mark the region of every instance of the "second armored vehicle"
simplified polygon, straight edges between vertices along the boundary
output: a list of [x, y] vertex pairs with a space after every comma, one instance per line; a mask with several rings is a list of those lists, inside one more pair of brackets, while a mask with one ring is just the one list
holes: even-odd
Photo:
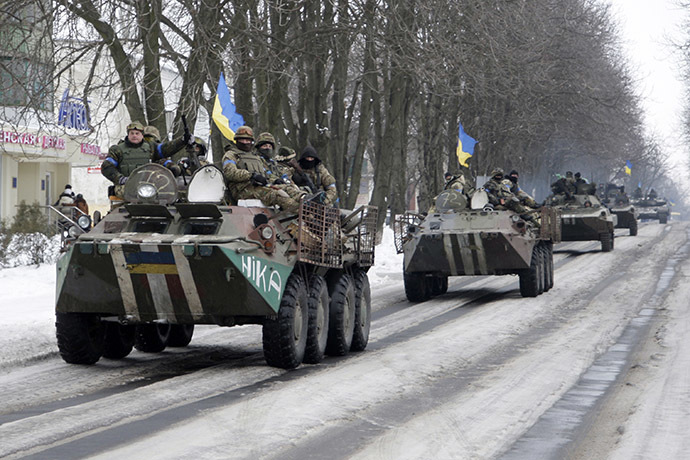
[[603, 204], [606, 205], [617, 220], [615, 228], [628, 228], [631, 236], [636, 236], [638, 232], [638, 213], [636, 207], [634, 206], [625, 192], [623, 186], [619, 186], [609, 183], [600, 191], [599, 196]]
[[606, 252], [612, 251], [614, 247], [614, 228], [616, 224], [616, 218], [607, 207], [603, 205], [595, 195], [578, 194], [572, 196], [564, 202], [554, 200], [552, 196], [549, 200], [560, 212], [561, 228], [561, 235], [562, 241], [587, 241], [592, 240], [601, 242], [601, 251]]
[[660, 224], [666, 224], [670, 217], [670, 209], [666, 199], [648, 198], [646, 199], [639, 200], [635, 203], [639, 211], [639, 220], [658, 220]]
[[404, 253], [404, 281], [406, 295], [410, 301], [420, 302], [448, 291], [448, 276], [477, 275], [500, 275], [515, 274], [519, 275], [521, 295], [527, 297], [534, 297], [550, 289], [553, 285], [553, 244], [560, 240], [559, 221], [555, 211], [547, 207], [541, 208], [541, 226], [525, 220], [513, 211], [493, 209], [488, 203], [486, 192], [482, 190], [475, 191], [469, 204], [465, 195], [458, 191], [446, 190], [437, 197], [435, 210], [425, 217], [410, 212], [397, 217], [395, 227], [396, 248], [399, 253]]

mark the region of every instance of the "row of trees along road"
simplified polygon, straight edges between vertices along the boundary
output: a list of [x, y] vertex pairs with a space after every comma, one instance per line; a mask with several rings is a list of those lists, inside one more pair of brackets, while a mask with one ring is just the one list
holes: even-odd
[[[659, 180], [666, 160], [655, 139], [644, 136], [639, 102], [620, 48], [608, 5], [596, 0], [425, 0], [333, 0], [329, 1], [159, 0], [19, 0], [3, 7], [16, 16], [29, 5], [54, 25], [49, 29], [55, 54], [53, 74], [68, 80], [70, 67], [86, 61], [92, 66], [82, 92], [85, 100], [93, 90], [106, 88], [125, 103], [130, 118], [151, 124], [166, 132], [161, 67], [174, 66], [183, 82], [175, 116], [174, 135], [180, 135], [182, 113], [194, 126], [199, 109], [211, 113], [218, 79], [223, 71], [232, 90], [238, 111], [256, 131], [274, 132], [280, 143], [300, 149], [311, 143], [321, 154], [330, 171], [336, 176], [342, 207], [353, 208], [362, 180], [362, 165], [368, 161], [373, 168], [371, 203], [398, 214], [413, 200], [418, 200], [419, 209], [425, 210], [443, 185], [443, 172], [460, 170], [455, 154], [459, 121], [479, 143], [469, 166], [473, 175], [485, 175], [495, 166], [519, 170], [524, 184], [543, 199], [555, 174], [571, 169], [600, 182], [607, 180], [610, 171], [621, 171], [626, 159], [635, 163], [633, 182]], [[223, 153], [220, 135], [214, 127], [211, 132], [216, 162]], [[94, 130], [103, 121], [91, 119]]]

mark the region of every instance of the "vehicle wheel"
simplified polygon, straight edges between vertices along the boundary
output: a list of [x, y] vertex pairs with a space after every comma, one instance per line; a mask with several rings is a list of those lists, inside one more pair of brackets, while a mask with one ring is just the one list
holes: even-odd
[[341, 356], [346, 355], [351, 348], [355, 324], [356, 308], [355, 290], [352, 278], [347, 273], [340, 273], [329, 280], [330, 305], [329, 306], [329, 329], [326, 353], [335, 356]]
[[520, 292], [523, 297], [536, 297], [539, 293], [539, 285], [540, 283], [539, 278], [540, 272], [539, 268], [540, 262], [539, 252], [535, 246], [532, 252], [530, 267], [522, 271], [519, 275]]
[[663, 216], [659, 216], [659, 220], [660, 224], [667, 224], [668, 220], [668, 216], [666, 215], [661, 215]]
[[64, 361], [72, 364], [93, 364], [97, 362], [103, 354], [104, 336], [104, 329], [99, 317], [93, 314], [73, 313], [56, 313], [56, 333], [58, 348], [61, 356]]
[[629, 232], [630, 236], [636, 236], [638, 233], [638, 225], [637, 220], [635, 220], [633, 219], [629, 227]]
[[102, 323], [105, 331], [103, 353], [103, 357], [110, 359], [122, 359], [130, 354], [134, 345], [136, 328], [133, 326], [125, 326], [115, 322], [107, 321]]
[[170, 332], [167, 344], [167, 346], [172, 347], [186, 347], [191, 341], [193, 336], [194, 328], [194, 324], [170, 324]]
[[350, 351], [363, 351], [366, 347], [368, 343], [371, 320], [371, 296], [369, 280], [366, 272], [362, 270], [358, 270], [355, 274], [355, 321], [353, 333], [353, 338]]
[[93, 226], [95, 226], [100, 222], [102, 218], [101, 213], [99, 210], [95, 210], [93, 214]]
[[414, 302], [423, 302], [427, 300], [431, 297], [430, 287], [425, 275], [421, 273], [404, 273], [404, 282], [405, 292], [409, 301]]
[[309, 280], [309, 291], [308, 296], [309, 316], [307, 334], [307, 344], [303, 362], [311, 364], [315, 364], [321, 362], [324, 357], [328, 338], [329, 322], [329, 304], [330, 300], [326, 281], [322, 276], [316, 275], [312, 275]]
[[439, 276], [428, 277], [427, 282], [429, 283], [430, 293], [433, 296], [441, 295], [446, 293], [448, 288], [448, 276], [439, 275]]
[[137, 350], [144, 352], [161, 352], [166, 348], [170, 334], [171, 325], [166, 323], [149, 323], [145, 324], [136, 325], [135, 343], [134, 345]]
[[546, 282], [546, 258], [544, 249], [541, 243], [538, 243], [536, 247], [539, 256], [538, 275], [538, 279], [539, 283], [538, 288], [538, 294], [542, 294], [545, 290]]
[[609, 252], [613, 250], [613, 233], [605, 233], [600, 236], [601, 246], [602, 253], [603, 252]]
[[303, 279], [300, 275], [293, 273], [288, 279], [276, 318], [267, 320], [262, 327], [264, 357], [267, 363], [271, 366], [287, 369], [291, 369], [300, 365], [304, 359], [307, 341], [309, 313], [307, 288]]
[[548, 282], [545, 286], [545, 291], [549, 290], [553, 287], [554, 283], [554, 274], [553, 251], [553, 243], [547, 242], [544, 246], [546, 253], [546, 265], [545, 270], [547, 274], [547, 278]]

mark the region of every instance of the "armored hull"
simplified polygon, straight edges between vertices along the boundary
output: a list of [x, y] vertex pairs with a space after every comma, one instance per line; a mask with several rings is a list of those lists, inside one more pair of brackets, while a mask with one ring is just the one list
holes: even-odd
[[607, 252], [613, 250], [614, 228], [617, 219], [606, 207], [601, 204], [595, 195], [575, 195], [572, 202], [557, 206], [561, 213], [561, 221], [562, 241], [602, 241], [602, 251]]
[[[542, 208], [541, 228], [530, 224], [512, 211], [487, 209], [468, 209], [428, 214], [425, 218], [415, 214], [409, 213], [398, 217], [396, 223], [396, 246], [399, 252], [404, 253], [404, 278], [407, 297], [412, 301], [423, 301], [447, 290], [449, 276], [519, 274], [520, 278], [521, 293], [525, 296], [535, 296], [549, 289], [553, 283], [553, 261], [552, 254], [553, 242], [558, 241], [560, 236], [556, 213], [551, 208]], [[467, 199], [452, 201], [466, 203]]]
[[377, 209], [367, 206], [348, 212], [303, 200], [297, 214], [284, 214], [255, 200], [229, 205], [224, 202], [225, 188], [221, 171], [209, 165], [196, 172], [187, 191], [188, 201], [180, 201], [176, 182], [167, 168], [151, 163], [132, 172], [125, 188], [126, 203], [111, 210], [95, 227], [64, 248], [57, 265], [56, 320], [58, 346], [64, 360], [71, 363], [91, 364], [103, 357], [117, 359], [128, 355], [133, 347], [146, 352], [162, 351], [167, 346], [185, 346], [191, 341], [194, 324], [236, 325], [255, 324], [263, 325], [264, 356], [270, 365], [293, 369], [302, 362], [318, 363], [326, 353], [337, 355], [366, 348], [370, 323], [370, 291], [366, 272], [373, 262]]
[[670, 217], [670, 209], [668, 205], [665, 201], [647, 199], [649, 200], [642, 200], [637, 203], [637, 207], [639, 211], [638, 219], [642, 220], [657, 220], [662, 224], [666, 224]]
[[628, 228], [631, 236], [637, 235], [638, 226], [637, 221], [638, 216], [636, 208], [633, 205], [629, 204], [627, 205], [621, 205], [610, 208], [611, 213], [614, 215], [617, 221], [614, 228]]

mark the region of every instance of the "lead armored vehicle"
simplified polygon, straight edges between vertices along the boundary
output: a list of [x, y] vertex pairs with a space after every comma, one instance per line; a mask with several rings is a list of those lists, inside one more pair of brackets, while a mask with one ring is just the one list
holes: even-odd
[[231, 205], [224, 204], [225, 186], [222, 172], [212, 164], [199, 169], [190, 180], [185, 201], [179, 200], [179, 188], [170, 170], [156, 164], [147, 164], [132, 172], [125, 186], [125, 203], [111, 210], [90, 232], [82, 234], [66, 247], [57, 264], [56, 322], [58, 349], [67, 363], [93, 364], [103, 357], [117, 360], [128, 355], [134, 347], [143, 352], [160, 352], [169, 346], [177, 347], [189, 345], [196, 324], [227, 325], [262, 324], [264, 356], [269, 365], [292, 369], [303, 362], [318, 363], [326, 354], [339, 355], [362, 350], [367, 346], [370, 323], [370, 292], [367, 271], [373, 262], [377, 209], [364, 206], [350, 213], [304, 200], [295, 216], [250, 201]]
[[559, 221], [555, 210], [544, 206], [541, 210], [541, 225], [537, 226], [525, 220], [514, 211], [493, 209], [484, 190], [476, 190], [469, 201], [463, 193], [453, 190], [445, 190], [437, 198], [433, 211], [424, 216], [410, 212], [396, 217], [395, 226], [395, 240], [398, 253], [404, 253], [404, 281], [407, 298], [414, 302], [421, 302], [448, 291], [448, 276], [519, 274], [521, 296], [534, 297], [550, 289], [553, 285], [553, 244], [560, 241]]
[[616, 224], [616, 218], [607, 207], [603, 205], [595, 195], [577, 194], [563, 201], [560, 196], [550, 197], [547, 201], [560, 211], [562, 241], [588, 241], [592, 240], [601, 242], [601, 251], [610, 252], [614, 247], [614, 228]]
[[618, 186], [614, 184], [608, 183], [599, 191], [598, 195], [604, 205], [606, 205], [617, 220], [614, 228], [628, 228], [630, 236], [636, 236], [638, 232], [638, 214], [637, 210], [625, 192], [623, 186]]
[[639, 210], [638, 218], [641, 220], [658, 220], [660, 224], [666, 224], [670, 216], [670, 208], [666, 200], [655, 198], [648, 198], [639, 200], [635, 203]]

